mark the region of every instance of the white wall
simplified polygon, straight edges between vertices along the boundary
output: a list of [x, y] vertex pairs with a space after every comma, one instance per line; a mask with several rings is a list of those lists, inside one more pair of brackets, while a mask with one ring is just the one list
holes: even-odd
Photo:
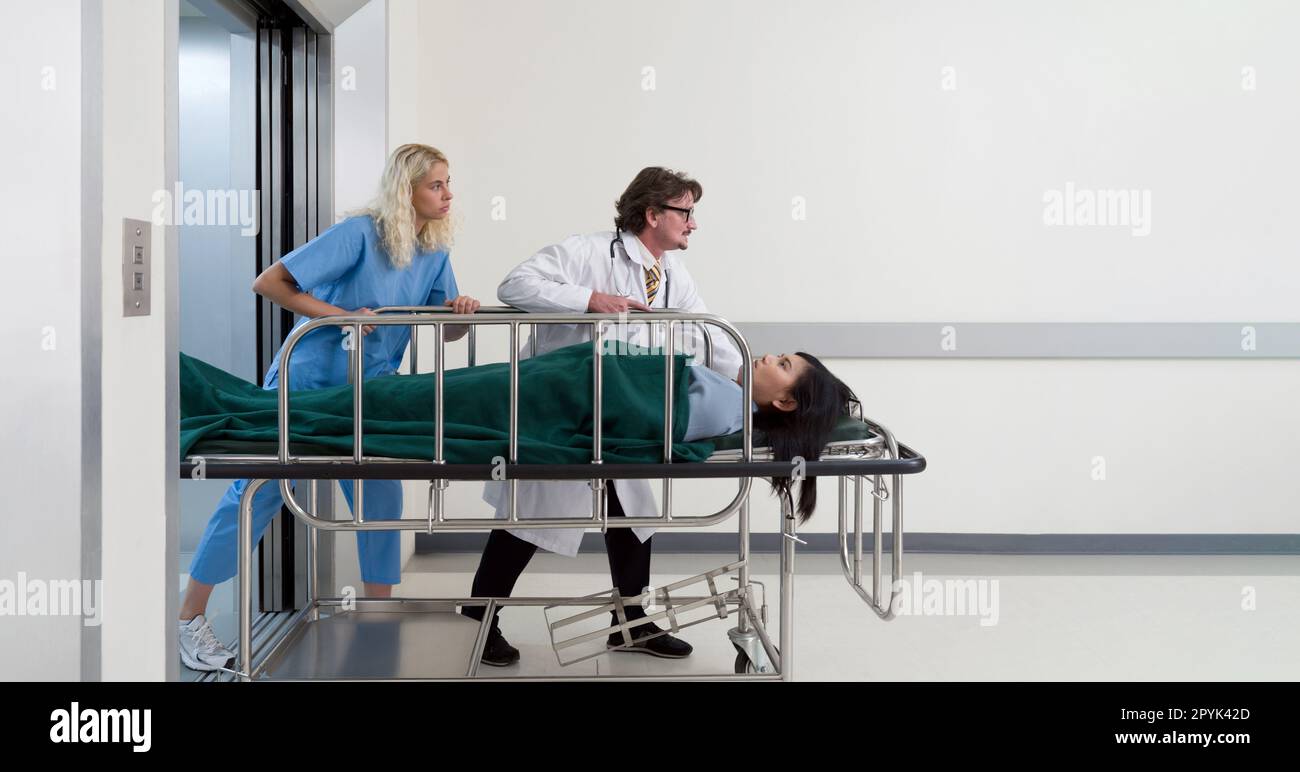
[[[642, 165], [664, 164], [691, 172], [705, 189], [688, 261], [712, 310], [739, 322], [1294, 322], [1300, 274], [1289, 215], [1298, 205], [1300, 52], [1291, 41], [1300, 9], [1289, 3], [1075, 2], [1043, 4], [1027, 0], [975, 3], [820, 2], [794, 5], [767, 0], [641, 4], [590, 0], [512, 5], [507, 19], [495, 4], [436, 0], [419, 8], [419, 76], [400, 93], [419, 108], [419, 136], [449, 153], [463, 225], [453, 256], [462, 291], [492, 301], [500, 276], [533, 251], [570, 233], [609, 227], [613, 200]], [[868, 412], [930, 458], [930, 469], [908, 485], [908, 530], [929, 532], [1102, 533], [1292, 533], [1297, 490], [1289, 471], [1300, 408], [1282, 396], [1296, 383], [1296, 365], [1289, 361], [840, 360], [834, 366], [864, 398]], [[1149, 189], [1151, 234], [1123, 227], [1046, 227], [1043, 194], [1072, 184], [1079, 189]], [[771, 500], [756, 494], [756, 528], [772, 531]], [[475, 507], [476, 493], [452, 490], [457, 507]], [[1107, 459], [1107, 480], [1093, 481], [1095, 456]], [[506, 199], [506, 220], [490, 217], [496, 196]], [[829, 507], [812, 530], [833, 529]], [[806, 220], [793, 217], [796, 196], [806, 203]]]
[[[83, 397], [93, 412], [94, 391], [83, 391], [83, 345], [94, 346], [93, 334], [82, 339], [82, 283], [98, 286], [96, 275], [83, 276], [81, 199], [82, 93], [81, 3], [77, 0], [55, 0], [0, 13], [0, 100], [9, 115], [23, 118], [0, 122], [0, 164], [7, 180], [0, 187], [0, 211], [7, 235], [0, 249], [13, 286], [26, 288], [11, 295], [0, 334], [7, 361], [0, 383], [0, 483], [6, 493], [0, 501], [0, 580], [17, 584], [20, 571], [30, 580], [79, 580], [84, 577], [81, 546], [83, 489], [81, 477]], [[4, 616], [0, 616], [0, 680], [76, 680], [82, 677], [82, 620], [74, 616]], [[16, 586], [20, 598], [25, 601], [27, 587]]]
[[429, 97], [428, 87], [438, 76], [423, 69], [426, 62], [424, 55], [430, 45], [438, 44], [425, 37], [425, 28], [431, 11], [437, 11], [435, 6], [422, 0], [386, 0], [387, 50], [386, 100], [387, 104], [387, 138], [389, 151], [405, 143], [416, 142], [432, 144], [426, 134], [422, 111], [423, 104]]
[[379, 178], [387, 155], [387, 81], [386, 0], [371, 0], [334, 30], [334, 103], [335, 107], [334, 200], [336, 215], [340, 219], [348, 212], [365, 206], [377, 191]]
[[[656, 3], [654, 24], [639, 3], [583, 1], [513, 5], [507, 21], [492, 4], [439, 0], [423, 5], [419, 98], [422, 134], [452, 154], [465, 223], [458, 269], [474, 285], [493, 286], [506, 263], [570, 232], [608, 225], [612, 200], [643, 163], [680, 166], [703, 181], [705, 193], [690, 262], [712, 302], [733, 318], [750, 321], [1289, 321], [1300, 280], [1288, 241], [1287, 214], [1300, 199], [1292, 182], [1300, 166], [1291, 138], [1300, 126], [1300, 54], [1289, 39], [1300, 10], [1286, 3], [1036, 3], [1031, 0], [973, 3], [820, 2], [794, 5], [766, 0]], [[1080, 187], [1143, 188], [1153, 191], [1153, 233], [1135, 238], [1125, 229], [1044, 228], [1042, 193], [1073, 181]], [[798, 257], [800, 282], [785, 282], [779, 295], [731, 279], [740, 260], [766, 279], [791, 276], [790, 258]], [[490, 198], [507, 196], [509, 219], [490, 220]], [[807, 221], [791, 219], [794, 196], [807, 198]], [[1242, 67], [1256, 69], [1257, 90], [1242, 89]], [[956, 91], [943, 91], [943, 67], [955, 68]], [[643, 90], [644, 67], [655, 67], [655, 91]]]
[[167, 419], [168, 357], [166, 326], [169, 279], [164, 226], [152, 227], [152, 315], [123, 318], [120, 279], [123, 217], [151, 220], [154, 192], [169, 188], [165, 170], [165, 77], [175, 63], [167, 61], [165, 46], [169, 24], [174, 42], [177, 14], [175, 4], [160, 2], [114, 3], [103, 15], [103, 237], [102, 241], [103, 309], [103, 569], [106, 604], [102, 646], [104, 680], [163, 680], [175, 666], [175, 608], [168, 608], [166, 588], [175, 584], [174, 543], [170, 544], [167, 489], [175, 485], [173, 459], [167, 459], [167, 436], [177, 430]]

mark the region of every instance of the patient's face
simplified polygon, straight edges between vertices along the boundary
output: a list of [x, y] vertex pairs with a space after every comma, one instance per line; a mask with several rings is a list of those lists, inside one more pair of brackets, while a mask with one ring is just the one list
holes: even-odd
[[810, 366], [806, 360], [796, 354], [786, 354], [776, 355], [768, 354], [753, 361], [752, 368], [752, 398], [761, 410], [775, 410], [792, 411], [797, 406], [792, 397], [793, 386]]

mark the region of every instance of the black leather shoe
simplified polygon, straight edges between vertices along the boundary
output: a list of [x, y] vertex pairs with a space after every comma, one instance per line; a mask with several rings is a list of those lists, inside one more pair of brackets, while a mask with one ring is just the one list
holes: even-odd
[[[631, 646], [624, 646], [624, 639], [621, 633], [611, 634], [606, 641], [610, 648], [619, 651], [642, 653], [664, 658], [684, 658], [692, 653], [693, 648], [690, 644], [667, 633], [655, 635], [662, 632], [655, 624], [649, 623], [632, 629], [633, 642]], [[657, 635], [651, 639], [644, 636]]]
[[498, 628], [492, 627], [481, 658], [482, 663], [499, 667], [504, 667], [517, 663], [521, 657], [519, 651], [508, 643]]

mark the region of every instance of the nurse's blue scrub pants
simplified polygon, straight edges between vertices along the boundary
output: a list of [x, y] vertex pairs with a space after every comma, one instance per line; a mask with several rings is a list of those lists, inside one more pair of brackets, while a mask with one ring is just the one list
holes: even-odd
[[[234, 482], [223, 496], [204, 533], [190, 567], [190, 577], [203, 584], [216, 585], [234, 576], [237, 572], [238, 515], [240, 498], [250, 481], [241, 479]], [[400, 583], [400, 534], [396, 531], [359, 531], [357, 535], [362, 580], [367, 583], [392, 585]], [[402, 510], [402, 488], [400, 480], [367, 480], [364, 485], [365, 520], [389, 520], [401, 518]], [[253, 497], [253, 539], [254, 545], [283, 504], [278, 480], [268, 480]], [[349, 480], [339, 481], [351, 511], [353, 505], [353, 482]]]

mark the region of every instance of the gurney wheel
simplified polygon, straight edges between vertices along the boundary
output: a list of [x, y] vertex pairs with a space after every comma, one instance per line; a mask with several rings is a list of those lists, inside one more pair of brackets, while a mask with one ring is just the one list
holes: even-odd
[[737, 674], [751, 673], [756, 672], [753, 664], [746, 653], [742, 651], [738, 651], [734, 665], [734, 672]]

